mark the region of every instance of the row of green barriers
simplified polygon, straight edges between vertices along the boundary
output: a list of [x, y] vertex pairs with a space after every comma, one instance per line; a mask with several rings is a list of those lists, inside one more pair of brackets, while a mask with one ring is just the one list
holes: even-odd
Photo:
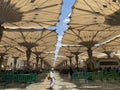
[[9, 83], [13, 82], [24, 83], [34, 83], [38, 82], [38, 75], [36, 74], [21, 74], [7, 73], [0, 73], [0, 82], [5, 82]]
[[112, 71], [105, 71], [97, 72], [99, 71], [94, 71], [92, 72], [74, 72], [72, 75], [72, 79], [77, 80], [81, 79], [90, 80], [102, 80], [100, 81], [105, 80], [112, 80], [112, 79], [116, 80], [120, 80], [120, 72]]

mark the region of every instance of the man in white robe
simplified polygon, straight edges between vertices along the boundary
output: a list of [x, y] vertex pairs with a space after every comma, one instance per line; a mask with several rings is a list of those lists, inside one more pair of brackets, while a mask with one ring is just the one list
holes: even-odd
[[50, 72], [50, 88], [52, 89], [55, 83], [55, 80], [53, 68], [52, 69]]

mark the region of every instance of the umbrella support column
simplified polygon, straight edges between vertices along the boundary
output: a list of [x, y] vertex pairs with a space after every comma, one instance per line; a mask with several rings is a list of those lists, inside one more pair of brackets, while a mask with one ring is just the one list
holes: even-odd
[[92, 59], [92, 52], [91, 48], [88, 48], [87, 52], [88, 52], [89, 59], [88, 60], [87, 66], [88, 70], [92, 71], [94, 69], [94, 65]]
[[27, 63], [27, 69], [31, 68], [30, 67], [30, 62], [29, 62], [31, 54], [31, 49], [29, 47], [26, 51]]
[[3, 34], [4, 28], [3, 25], [2, 27], [0, 23], [0, 41], [1, 41]]

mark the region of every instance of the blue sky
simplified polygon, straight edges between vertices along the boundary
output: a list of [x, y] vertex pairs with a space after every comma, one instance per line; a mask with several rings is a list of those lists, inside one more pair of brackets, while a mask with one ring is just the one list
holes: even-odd
[[72, 11], [72, 7], [75, 1], [76, 0], [63, 0], [63, 4], [61, 10], [61, 14], [59, 18], [60, 20], [61, 21], [57, 23], [56, 27], [56, 31], [58, 34], [58, 41], [56, 47], [56, 54], [58, 52], [61, 45], [61, 41], [63, 34], [64, 36], [64, 31], [66, 31], [68, 27], [67, 24], [70, 20], [69, 21], [69, 16], [70, 16]]
[[[71, 15], [72, 7], [75, 1], [76, 0], [63, 0], [63, 4], [61, 10], [61, 14], [59, 18], [60, 19], [60, 23], [59, 21], [58, 24], [56, 26], [56, 31], [58, 34], [58, 42], [61, 42], [61, 38], [64, 34], [64, 31], [66, 31], [68, 27], [67, 24], [68, 22], [69, 24], [69, 16]], [[69, 2], [68, 3], [68, 1], [69, 1]]]
[[[63, 0], [63, 4], [61, 9], [61, 13], [60, 18], [59, 16], [60, 21], [56, 26], [57, 31], [59, 35], [63, 35], [65, 30], [66, 30], [68, 26], [66, 25], [69, 21], [69, 17], [71, 13], [73, 4], [74, 4], [75, 0]], [[68, 1], [69, 1], [69, 2], [68, 3]]]

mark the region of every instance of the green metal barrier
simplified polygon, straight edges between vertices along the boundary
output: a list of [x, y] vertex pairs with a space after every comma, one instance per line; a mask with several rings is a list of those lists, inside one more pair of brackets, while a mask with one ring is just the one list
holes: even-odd
[[0, 73], [0, 82], [4, 82], [11, 83], [12, 82], [14, 77], [12, 73]]
[[13, 82], [24, 83], [37, 83], [38, 81], [38, 75], [36, 74], [21, 74], [7, 73], [0, 73], [0, 82], [5, 82], [9, 83]]
[[109, 71], [105, 71], [97, 72], [99, 71], [87, 72], [74, 72], [72, 76], [72, 79], [76, 80], [80, 79], [91, 80], [101, 80], [101, 81], [105, 80], [109, 80], [113, 79], [116, 80], [120, 80], [120, 72], [117, 72], [113, 70]]
[[74, 80], [83, 79], [88, 80], [89, 77], [88, 72], [77, 72], [73, 73], [72, 77]]
[[38, 82], [38, 75], [36, 74], [19, 74], [18, 76], [17, 74], [16, 80], [17, 82], [22, 83], [33, 83], [34, 81], [34, 83]]

